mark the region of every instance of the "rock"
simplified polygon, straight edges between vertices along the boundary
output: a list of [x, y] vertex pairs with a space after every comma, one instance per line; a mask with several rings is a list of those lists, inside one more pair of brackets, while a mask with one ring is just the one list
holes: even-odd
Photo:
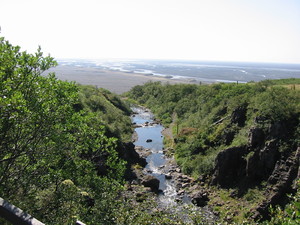
[[243, 107], [239, 107], [234, 110], [231, 115], [231, 122], [233, 123], [237, 123], [239, 127], [244, 126], [246, 120], [246, 116], [247, 108], [242, 106]]
[[133, 124], [132, 127], [135, 128], [139, 128], [143, 126], [140, 124]]
[[226, 149], [220, 152], [217, 156], [215, 162], [215, 166], [213, 175], [212, 180], [212, 184], [215, 185], [219, 184], [220, 186], [225, 187], [231, 186], [245, 176], [246, 170], [246, 161], [243, 157], [245, 154], [247, 150], [246, 146], [243, 146], [239, 147], [234, 147]]
[[135, 146], [135, 149], [136, 151], [140, 156], [142, 158], [146, 161], [146, 159], [151, 153], [151, 149], [145, 148], [144, 148], [141, 146]]
[[150, 187], [152, 192], [158, 193], [159, 189], [159, 183], [160, 183], [158, 179], [155, 177], [151, 175], [146, 175], [142, 177], [141, 184], [145, 186], [146, 187]]
[[168, 172], [168, 174], [165, 174], [165, 178], [168, 179], [172, 179], [172, 174], [171, 176]]
[[276, 163], [279, 159], [280, 154], [279, 153], [277, 144], [275, 141], [271, 141], [267, 143], [266, 143], [265, 147], [259, 152], [259, 156], [261, 164], [263, 170], [262, 172], [265, 176], [269, 177], [269, 176], [272, 172], [274, 169]]
[[255, 149], [251, 151], [252, 155], [248, 158], [247, 163], [246, 169], [247, 179], [248, 177], [250, 181], [259, 181], [268, 179], [274, 169], [276, 162], [279, 160], [280, 156], [278, 149], [277, 141], [273, 140], [271, 141], [267, 141], [262, 149], [258, 150]]
[[189, 192], [191, 192], [191, 193], [201, 189], [201, 187], [197, 184], [194, 185], [189, 188]]
[[232, 222], [232, 216], [231, 215], [227, 215], [225, 219], [227, 222]]
[[182, 186], [182, 188], [185, 188], [189, 186], [189, 183], [183, 183]]
[[249, 145], [253, 148], [260, 146], [264, 145], [265, 135], [262, 129], [261, 128], [253, 127], [251, 128], [250, 128], [248, 141]]
[[202, 207], [206, 206], [208, 201], [209, 201], [208, 194], [207, 192], [204, 192], [200, 190], [201, 191], [197, 190], [199, 191], [193, 191], [195, 192], [191, 193], [190, 197], [192, 201], [192, 203], [196, 205], [197, 206]]
[[292, 154], [285, 160], [278, 160], [275, 166], [274, 170], [272, 174], [268, 180], [269, 188], [265, 192], [266, 199], [254, 210], [254, 215], [251, 217], [256, 220], [264, 220], [269, 218], [269, 210], [270, 206], [273, 206], [285, 202], [286, 194], [293, 192], [293, 183], [295, 179], [297, 179], [300, 168], [299, 164], [300, 162], [300, 147], [298, 147], [296, 151]]
[[140, 157], [141, 156], [137, 153], [135, 145], [131, 142], [127, 142], [129, 143], [123, 143], [123, 147], [125, 148], [121, 150], [124, 150], [120, 153], [122, 153], [121, 157], [127, 161], [130, 165], [134, 164], [138, 164], [144, 167], [147, 163], [145, 159]]
[[181, 191], [178, 191], [177, 195], [182, 195], [186, 192], [183, 190], [179, 190]]
[[180, 202], [183, 200], [179, 197], [177, 197], [176, 196], [175, 201], [179, 203]]
[[283, 135], [281, 134], [286, 132], [286, 129], [278, 122], [274, 122], [276, 123], [271, 124], [269, 128], [269, 131], [268, 132], [271, 138], [277, 138]]
[[132, 180], [131, 183], [131, 185], [138, 185], [138, 181], [136, 180]]

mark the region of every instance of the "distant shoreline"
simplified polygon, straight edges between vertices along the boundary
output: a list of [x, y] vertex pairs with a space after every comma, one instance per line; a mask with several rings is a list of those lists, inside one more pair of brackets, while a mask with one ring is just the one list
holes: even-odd
[[158, 81], [171, 84], [182, 83], [196, 84], [229, 83], [239, 83], [256, 82], [268, 79], [273, 79], [300, 78], [300, 65], [261, 64], [247, 63], [222, 63], [196, 62], [174, 61], [151, 61], [147, 60], [123, 61], [116, 61], [110, 60], [106, 61], [88, 60], [69, 60], [60, 60], [58, 66], [49, 70], [56, 73], [57, 78], [61, 80], [74, 81], [80, 84], [91, 85], [107, 89], [112, 92], [119, 94], [129, 91], [133, 87], [137, 85], [142, 85], [150, 81]]
[[150, 81], [159, 81], [163, 83], [175, 84], [180, 83], [195, 83], [189, 80], [177, 79], [172, 79], [151, 75], [145, 74], [132, 73], [117, 71], [107, 70], [102, 68], [86, 67], [78, 67], [71, 65], [66, 65], [62, 66], [60, 65], [56, 67], [49, 70], [48, 72], [55, 72], [56, 77], [61, 80], [66, 81], [74, 81], [79, 84], [88, 85], [93, 85], [99, 88], [104, 88], [114, 93], [118, 94], [122, 94], [128, 91], [133, 87], [137, 85], [142, 85]]

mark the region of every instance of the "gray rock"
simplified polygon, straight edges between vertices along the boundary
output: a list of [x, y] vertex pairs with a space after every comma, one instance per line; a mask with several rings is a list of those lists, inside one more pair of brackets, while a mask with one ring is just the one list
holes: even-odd
[[247, 151], [246, 146], [243, 146], [239, 147], [234, 147], [226, 149], [222, 151], [217, 155], [215, 163], [214, 173], [212, 179], [212, 184], [215, 185], [219, 184], [220, 185], [224, 187], [233, 185], [234, 183], [239, 181], [241, 178], [245, 177], [246, 169], [246, 165], [247, 163], [243, 156], [245, 155], [246, 151]]
[[141, 184], [145, 186], [146, 187], [150, 187], [152, 192], [158, 193], [159, 189], [159, 185], [160, 181], [155, 177], [151, 175], [147, 175], [143, 176], [143, 177], [141, 181]]
[[193, 204], [195, 204], [197, 206], [202, 207], [206, 206], [208, 201], [209, 201], [208, 194], [209, 193], [200, 190], [192, 192], [190, 196]]

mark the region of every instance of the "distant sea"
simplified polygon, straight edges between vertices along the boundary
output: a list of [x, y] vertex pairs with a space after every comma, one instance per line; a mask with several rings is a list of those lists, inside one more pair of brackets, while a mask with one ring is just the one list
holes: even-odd
[[85, 67], [94, 68], [140, 74], [147, 76], [157, 76], [172, 79], [178, 79], [189, 80], [190, 82], [201, 83], [199, 82], [207, 83], [222, 82], [226, 83], [237, 82], [244, 83], [252, 81], [259, 81], [269, 79], [300, 78], [300, 64], [288, 64], [266, 63], [227, 62], [194, 61], [158, 60], [94, 60], [72, 59], [63, 59], [58, 60], [59, 66], [74, 66], [80, 68]]

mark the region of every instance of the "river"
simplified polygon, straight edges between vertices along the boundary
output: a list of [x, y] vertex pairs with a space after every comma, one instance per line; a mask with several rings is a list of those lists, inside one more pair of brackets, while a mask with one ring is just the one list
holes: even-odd
[[147, 164], [145, 168], [146, 173], [150, 174], [156, 177], [160, 182], [159, 188], [161, 191], [159, 195], [159, 203], [165, 206], [172, 207], [177, 204], [176, 201], [177, 196], [176, 185], [172, 179], [166, 179], [166, 166], [171, 159], [166, 157], [163, 152], [163, 140], [164, 138], [162, 134], [164, 127], [160, 124], [154, 122], [154, 118], [152, 113], [145, 109], [141, 108], [132, 108], [135, 113], [132, 118], [132, 122], [136, 124], [137, 128], [134, 128], [138, 138], [134, 143], [135, 146], [140, 146], [147, 150], [151, 152], [146, 158]]
[[[146, 157], [147, 164], [143, 173], [155, 176], [160, 182], [159, 187], [160, 191], [158, 195], [157, 202], [159, 207], [179, 216], [185, 223], [190, 224], [192, 220], [189, 215], [193, 210], [193, 214], [200, 214], [205, 224], [214, 224], [216, 218], [208, 206], [202, 207], [197, 207], [192, 204], [190, 199], [185, 193], [178, 189], [178, 181], [176, 182], [171, 175], [167, 180], [165, 175], [169, 175], [171, 171], [176, 171], [177, 175], [179, 170], [174, 163], [174, 158], [167, 157], [164, 153], [164, 146], [163, 142], [164, 138], [162, 134], [164, 127], [155, 121], [153, 114], [147, 109], [140, 107], [132, 108], [134, 114], [132, 117], [132, 123], [136, 126], [135, 130], [137, 137], [133, 145], [142, 147], [142, 149], [148, 153]], [[186, 177], [186, 175], [181, 175]]]

